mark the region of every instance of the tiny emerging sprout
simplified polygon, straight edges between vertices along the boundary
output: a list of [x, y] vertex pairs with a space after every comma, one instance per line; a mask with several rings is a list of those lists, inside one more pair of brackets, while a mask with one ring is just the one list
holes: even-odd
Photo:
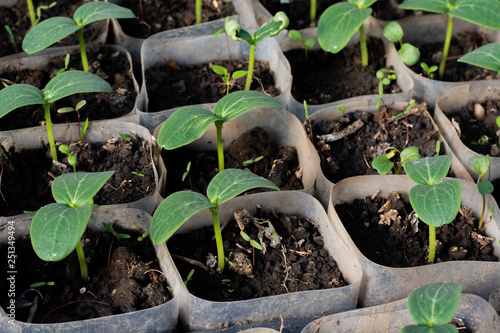
[[62, 73], [68, 69], [70, 58], [70, 54], [66, 54], [65, 60], [65, 64], [64, 68], [62, 68], [58, 71], [56, 75], [58, 75]]
[[381, 69], [376, 72], [376, 76], [379, 81], [379, 98], [377, 99], [376, 106], [377, 110], [379, 108], [381, 103], [383, 100], [383, 94], [384, 86], [388, 86], [390, 84], [391, 80], [395, 80], [396, 79], [395, 70]]
[[[414, 146], [406, 147], [402, 152], [393, 147], [389, 147], [384, 150], [384, 155], [380, 155], [375, 158], [372, 162], [372, 167], [376, 169], [379, 174], [384, 175], [393, 169], [395, 174], [399, 174], [401, 167], [404, 167], [405, 163], [411, 161], [416, 160], [420, 158], [419, 151], [418, 147]], [[397, 154], [398, 152], [401, 160], [400, 163], [397, 167], [389, 160]]]
[[130, 235], [122, 233], [118, 233], [114, 230], [113, 230], [111, 226], [104, 222], [102, 222], [102, 224], [106, 230], [112, 234], [116, 237], [122, 239], [127, 239], [131, 237]]
[[58, 147], [59, 151], [64, 154], [67, 155], [68, 164], [72, 166], [73, 167], [73, 171], [76, 172], [77, 157], [74, 154], [70, 149], [71, 148], [67, 145], [63, 144]]
[[137, 238], [137, 241], [142, 242], [148, 235], [148, 234], [144, 232], [142, 235]]
[[298, 41], [301, 43], [304, 48], [305, 54], [305, 59], [307, 62], [308, 58], [308, 51], [311, 47], [312, 49], [316, 43], [316, 41], [312, 38], [308, 38], [308, 39], [304, 41], [300, 32], [296, 30], [292, 29], [289, 32], [289, 37], [293, 40]]
[[119, 133], [119, 137], [125, 141], [130, 142], [131, 140], [132, 139], [128, 136], [122, 133]]
[[261, 251], [263, 250], [263, 247], [256, 241], [252, 239], [242, 230], [241, 229], [240, 234], [245, 241], [249, 242], [251, 246]]
[[404, 34], [401, 25], [396, 21], [390, 21], [383, 29], [383, 35], [392, 42], [395, 43], [399, 42], [400, 48], [397, 53], [402, 62], [408, 66], [413, 66], [417, 62], [420, 57], [420, 51], [414, 46], [408, 43], [403, 43], [402, 40]]
[[135, 175], [140, 177], [144, 177], [144, 174], [136, 172], [137, 171], [132, 171], [131, 173]]
[[263, 156], [259, 156], [254, 159], [247, 160], [243, 162], [243, 166], [244, 164], [245, 166], [250, 164], [255, 163], [263, 159]]
[[55, 282], [54, 281], [51, 281], [47, 282], [37, 282], [30, 285], [30, 288], [36, 288], [44, 286], [54, 286], [55, 284]]
[[436, 65], [434, 65], [430, 67], [424, 62], [421, 62], [420, 65], [426, 74], [429, 79], [434, 79], [434, 75], [433, 73], [438, 70], [438, 66]]
[[440, 153], [441, 143], [439, 139], [438, 141], [437, 139], [436, 144], [435, 150], [436, 152], [435, 156], [439, 155]]
[[229, 73], [228, 69], [224, 67], [216, 65], [212, 65], [211, 68], [213, 71], [215, 73], [222, 76], [222, 80], [226, 83], [226, 95], [229, 94], [229, 90], [230, 86], [234, 85], [232, 82], [237, 79], [245, 76], [249, 72], [241, 70], [235, 71], [231, 76], [231, 73]]
[[480, 177], [477, 183], [478, 190], [482, 197], [482, 203], [483, 201], [481, 217], [478, 226], [478, 231], [480, 231], [482, 227], [485, 213], [486, 205], [486, 200], [485, 198], [486, 194], [490, 194], [493, 192], [494, 188], [493, 184], [489, 181], [483, 179], [483, 177], [489, 169], [490, 165], [489, 159], [489, 155], [484, 156], [478, 156], [473, 158], [472, 162], [474, 170]]
[[194, 274], [195, 270], [193, 269], [191, 269], [191, 270], [186, 278], [185, 282], [184, 280], [184, 284], [187, 288], [188, 281], [189, 282]]
[[488, 143], [489, 141], [489, 137], [487, 135], [483, 135], [476, 141], [471, 141], [471, 144], [474, 145], [484, 145]]

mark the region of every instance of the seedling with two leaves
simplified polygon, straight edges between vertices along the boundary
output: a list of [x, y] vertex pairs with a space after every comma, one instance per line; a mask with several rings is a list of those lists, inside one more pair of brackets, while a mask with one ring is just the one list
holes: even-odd
[[229, 92], [230, 87], [234, 85], [232, 82], [237, 79], [243, 77], [249, 73], [247, 71], [239, 70], [234, 72], [233, 74], [229, 73], [228, 69], [224, 67], [217, 65], [212, 65], [211, 67], [214, 73], [215, 73], [222, 76], [222, 80], [226, 83], [226, 95], [230, 93]]
[[484, 156], [478, 156], [473, 158], [472, 162], [474, 171], [481, 176], [480, 177], [477, 184], [479, 193], [482, 195], [482, 203], [483, 201], [481, 217], [478, 226], [478, 231], [482, 229], [483, 224], [486, 206], [486, 200], [485, 196], [492, 193], [494, 189], [493, 185], [490, 181], [484, 180], [483, 176], [485, 175], [489, 168], [490, 163], [489, 162], [489, 155]]
[[[401, 151], [393, 147], [389, 147], [384, 150], [384, 155], [380, 155], [375, 158], [372, 162], [372, 167], [376, 169], [379, 174], [384, 175], [393, 169], [395, 174], [398, 175], [402, 166], [403, 168], [407, 162], [416, 160], [420, 158], [419, 151], [418, 147], [414, 146], [410, 146]], [[401, 160], [397, 168], [394, 163], [389, 160], [398, 154], [398, 152]]]
[[404, 33], [400, 24], [396, 21], [390, 21], [383, 29], [383, 35], [392, 42], [400, 44], [400, 48], [397, 53], [402, 62], [408, 66], [413, 66], [417, 62], [420, 57], [420, 51], [416, 47], [411, 44], [407, 43], [403, 43], [402, 40]]
[[194, 214], [205, 209], [209, 209], [212, 215], [217, 251], [218, 268], [220, 272], [224, 272], [225, 260], [223, 244], [218, 213], [219, 206], [225, 202], [248, 190], [260, 187], [265, 187], [280, 190], [273, 183], [248, 171], [236, 169], [228, 169], [218, 173], [209, 184], [207, 190], [207, 197], [197, 192], [185, 191], [176, 192], [164, 199], [155, 212], [152, 219], [150, 235], [154, 243], [159, 244], [164, 242]]
[[305, 59], [307, 62], [308, 58], [308, 51], [311, 47], [312, 49], [316, 43], [316, 42], [313, 38], [309, 38], [304, 41], [300, 32], [296, 30], [292, 29], [289, 32], [289, 38], [296, 41], [299, 41], [302, 45], [304, 49], [305, 53]]
[[392, 81], [396, 80], [395, 70], [381, 69], [376, 72], [376, 76], [379, 81], [379, 98], [377, 99], [376, 106], [377, 110], [383, 100], [383, 94], [384, 86], [388, 86], [391, 82]]
[[434, 75], [433, 73], [438, 70], [438, 66], [436, 65], [431, 66], [429, 67], [425, 62], [421, 62], [420, 65], [423, 70], [427, 75], [428, 78], [430, 79], [434, 79]]

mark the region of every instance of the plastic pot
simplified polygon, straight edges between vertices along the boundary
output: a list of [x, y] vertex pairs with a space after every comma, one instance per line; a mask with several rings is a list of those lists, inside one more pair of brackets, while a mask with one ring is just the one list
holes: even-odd
[[[155, 307], [138, 311], [85, 320], [53, 324], [32, 324], [15, 320], [9, 317], [4, 309], [0, 307], [0, 331], [7, 333], [22, 332], [38, 333], [49, 332], [88, 332], [174, 332], [177, 326], [179, 306], [179, 298], [174, 291], [174, 296], [170, 301]], [[103, 206], [95, 208], [88, 226], [99, 233], [107, 233], [102, 225], [102, 221], [106, 221], [110, 226], [117, 225], [128, 230], [143, 232], [149, 232], [149, 225], [152, 217], [139, 209], [119, 209]], [[15, 222], [15, 237], [18, 241], [22, 238], [28, 238], [31, 218], [27, 216], [23, 219]], [[4, 244], [8, 241], [8, 219], [3, 217], [0, 220], [0, 242]], [[164, 256], [168, 253], [164, 245], [154, 245], [161, 265]], [[16, 265], [21, 265], [22, 258], [18, 258]]]
[[496, 288], [498, 289], [493, 290], [489, 296], [489, 302], [490, 304], [499, 315], [500, 315], [500, 288]]
[[[359, 309], [347, 312], [332, 315], [318, 319], [306, 326], [301, 333], [342, 332], [400, 332], [403, 327], [415, 324], [408, 311], [407, 306], [407, 299], [406, 299], [368, 308]], [[489, 304], [484, 300], [478, 296], [467, 294], [463, 294], [454, 317], [463, 320], [469, 331], [476, 332], [496, 332], [500, 330], [500, 320], [498, 316]]]
[[[145, 144], [149, 145], [151, 153], [150, 160], [158, 163], [152, 163], [153, 169], [155, 176], [155, 191], [151, 194], [139, 200], [128, 203], [121, 203], [108, 206], [112, 209], [123, 208], [136, 208], [152, 214], [161, 201], [160, 190], [164, 184], [164, 179], [166, 172], [163, 163], [158, 158], [153, 156], [156, 152], [156, 142], [149, 132], [143, 127], [133, 123], [117, 122], [105, 122], [93, 123], [91, 122], [85, 135], [84, 142], [104, 143], [111, 138], [117, 138], [120, 133], [131, 135], [141, 138]], [[37, 128], [24, 129], [17, 132], [4, 141], [3, 145], [8, 152], [11, 147], [18, 153], [24, 149], [35, 149], [40, 147], [40, 139], [44, 142], [48, 142], [47, 132], [44, 127], [35, 127]], [[68, 144], [78, 142], [80, 137], [77, 124], [57, 124], [53, 126], [55, 142], [60, 142]], [[15, 220], [25, 218], [26, 214], [24, 214], [8, 217], [9, 220]]]
[[[148, 69], [152, 68], [157, 64], [165, 64], [166, 57], [180, 66], [184, 65], [186, 66], [207, 63], [214, 60], [228, 60], [228, 44], [229, 46], [231, 60], [242, 59], [248, 59], [249, 56], [250, 46], [243, 42], [236, 42], [222, 34], [214, 38], [212, 35], [186, 38], [164, 38], [164, 34], [158, 34], [147, 39], [144, 43], [141, 50], [142, 66], [142, 83], [140, 97], [141, 105], [144, 107], [137, 110], [148, 112], [149, 96], [148, 98], [145, 73]], [[289, 88], [291, 80], [290, 68], [288, 62], [284, 56], [280, 51], [279, 47], [273, 38], [268, 38], [256, 45], [255, 55], [255, 59], [269, 62], [270, 68], [274, 74], [275, 87], [282, 93], [275, 98], [285, 105], [284, 94]], [[150, 85], [159, 84], [155, 82], [155, 78], [165, 77], [166, 73], [156, 72], [150, 80]], [[169, 96], [164, 96], [164, 98], [169, 98]], [[170, 110], [174, 111], [177, 107]]]
[[[302, 191], [309, 194], [313, 193], [315, 183], [319, 166], [319, 160], [314, 148], [308, 139], [302, 126], [295, 116], [283, 109], [254, 109], [224, 124], [222, 131], [223, 139], [223, 143], [226, 148], [229, 145], [242, 134], [256, 127], [262, 127], [269, 135], [269, 142], [277, 146], [285, 146], [296, 148], [299, 165], [302, 172], [301, 180], [303, 185]], [[199, 151], [217, 151], [217, 138], [215, 125], [212, 123], [202, 137], [186, 146], [188, 148]], [[160, 127], [164, 120], [154, 116], [161, 114], [166, 119], [169, 112], [161, 112], [157, 114], [144, 114], [141, 118], [141, 122], [146, 117], [150, 115], [158, 122], [155, 133], [158, 133]], [[146, 121], [148, 125], [153, 123]], [[168, 165], [167, 160], [164, 164]]]
[[[337, 236], [329, 223], [325, 212], [321, 204], [310, 195], [294, 191], [284, 191], [280, 192], [267, 192], [237, 197], [223, 204], [219, 208], [220, 221], [226, 221], [232, 216], [233, 212], [246, 208], [251, 214], [255, 214], [256, 206], [260, 205], [265, 209], [274, 210], [279, 213], [298, 215], [302, 217], [306, 217], [318, 223], [319, 232], [324, 238], [325, 247], [336, 261], [348, 285], [340, 288], [296, 292], [247, 300], [230, 302], [214, 302], [205, 300], [192, 295], [183, 283], [172, 287], [181, 294], [180, 317], [180, 322], [186, 331], [200, 331], [220, 328], [219, 324], [224, 323], [229, 326], [233, 326], [244, 321], [254, 323], [266, 320], [306, 317], [323, 313], [334, 313], [346, 311], [356, 307], [361, 276], [361, 271], [358, 263]], [[203, 210], [188, 220], [176, 233], [184, 233], [206, 226], [212, 225], [212, 218], [209, 210]], [[173, 271], [167, 271], [167, 275], [174, 274], [179, 277], [174, 281], [182, 281], [177, 270]]]
[[[34, 55], [21, 54], [21, 70], [28, 69], [39, 70], [43, 70], [47, 63], [53, 62], [56, 59], [60, 59], [63, 65], [66, 54], [68, 54], [79, 59], [80, 55], [80, 51], [79, 46], [70, 46], [66, 47], [50, 48], [39, 52]], [[106, 45], [105, 47], [110, 48], [116, 52], [119, 52], [125, 54], [130, 64], [131, 68], [128, 74], [128, 79], [132, 81], [134, 88], [138, 95], [132, 105], [127, 105], [128, 109], [124, 116], [114, 119], [124, 120], [138, 123], [138, 119], [135, 115], [138, 106], [139, 94], [139, 87], [135, 78], [132, 72], [132, 63], [130, 55], [126, 49], [116, 45]], [[17, 71], [18, 65], [17, 57], [8, 56], [1, 59], [0, 62], [0, 71], [6, 71], [13, 72]], [[11, 134], [16, 132], [18, 130], [12, 130], [8, 131], [0, 131], [0, 143]], [[87, 48], [87, 52], [91, 52], [95, 50], [99, 50], [100, 46], [95, 46], [93, 47]], [[112, 105], [109, 106], [116, 112], [124, 113], [122, 112], [124, 111]], [[116, 93], [115, 90], [112, 94]], [[37, 87], [41, 89], [42, 87]]]
[[[221, 19], [181, 28], [169, 30], [155, 34], [147, 38], [153, 37], [156, 38], [160, 36], [164, 36], [161, 38], [182, 38], [208, 35], [212, 35], [221, 28], [224, 27], [225, 18], [221, 18]], [[136, 68], [140, 68], [141, 58], [141, 47], [146, 39], [133, 37], [126, 34], [117, 19], [112, 19], [111, 23], [113, 30], [114, 43], [122, 46], [130, 52]], [[255, 21], [252, 14], [252, 9], [249, 0], [233, 0], [232, 3], [237, 14], [230, 18], [238, 21], [244, 29], [247, 29], [255, 27]], [[124, 0], [109, 0], [109, 1], [120, 5]]]
[[[395, 67], [396, 73], [396, 82], [402, 90], [402, 93], [389, 94], [385, 94], [383, 98], [386, 105], [390, 106], [395, 103], [400, 102], [409, 102], [412, 96], [414, 83], [410, 75], [405, 71]], [[348, 98], [329, 103], [316, 105], [308, 105], [308, 113], [312, 114], [324, 108], [335, 109], [342, 106], [348, 108], [352, 106], [375, 106], [379, 97], [378, 93], [368, 95]], [[393, 57], [397, 55], [394, 45], [382, 37], [380, 21], [370, 16], [363, 24], [367, 38], [377, 38], [383, 41], [387, 59], [386, 68], [392, 67]], [[290, 89], [286, 91], [286, 108], [295, 115], [302, 121], [305, 119], [305, 115], [303, 101], [299, 101], [294, 98], [291, 93], [292, 85], [290, 85]], [[288, 31], [286, 35], [280, 34], [279, 45], [283, 52], [302, 48], [302, 44], [289, 38]], [[321, 49], [317, 40], [317, 28], [309, 28], [300, 30], [304, 40], [311, 38], [315, 39], [316, 43], [313, 50], [319, 50]], [[356, 33], [345, 47], [351, 46], [359, 42], [359, 32]], [[350, 74], [346, 73], [347, 77]]]
[[[320, 110], [311, 116], [311, 121], [317, 122], [337, 119], [348, 113], [359, 111], [363, 111], [375, 113], [377, 110], [375, 106], [368, 106], [368, 99], [358, 98], [359, 102], [358, 105], [346, 107], [344, 111], [339, 111], [336, 107], [326, 108]], [[321, 169], [321, 164], [318, 164], [320, 168], [317, 172], [318, 176], [315, 187], [315, 196], [319, 201], [323, 203], [324, 207], [328, 207], [328, 202], [330, 197], [330, 193], [334, 183], [325, 176]], [[439, 139], [441, 142], [441, 150], [443, 154], [450, 155], [452, 156], [452, 165], [451, 169], [456, 177], [459, 178], [472, 181], [472, 179], [464, 167], [457, 158], [447, 142], [447, 139], [440, 134]], [[402, 111], [407, 107], [408, 103], [402, 102], [396, 102], [389, 108], [395, 108]], [[438, 130], [438, 126], [434, 122], [429, 114], [427, 112], [426, 115], [431, 121], [435, 129]]]
[[[472, 164], [473, 158], [481, 155], [468, 148], [461, 140], [456, 130], [447, 116], [451, 113], [467, 107], [469, 101], [480, 103], [487, 100], [499, 100], [500, 96], [489, 88], [500, 89], [500, 80], [489, 81], [471, 82], [469, 84], [457, 86], [449, 89], [444, 92], [438, 97], [434, 114], [434, 119], [444, 137], [449, 143], [458, 158], [470, 174], [475, 180], [479, 176], [474, 170]], [[490, 157], [490, 169], [488, 175], [492, 181], [500, 177], [500, 157]]]
[[[444, 42], [448, 23], [448, 17], [445, 13], [440, 15], [428, 15], [408, 17], [397, 21], [401, 24], [404, 34], [403, 41], [415, 45], [429, 43]], [[432, 107], [436, 102], [437, 98], [440, 93], [450, 88], [470, 82], [448, 82], [429, 79], [414, 72], [409, 68], [398, 58], [396, 53], [396, 56], [392, 55], [388, 58], [388, 65], [392, 65], [396, 71], [408, 73], [414, 81], [414, 90], [413, 95], [416, 99], [427, 102]], [[486, 33], [490, 42], [500, 42], [500, 32], [484, 28], [459, 19], [455, 18], [453, 28], [453, 35], [472, 29], [477, 32], [482, 31]]]
[[[328, 214], [333, 227], [361, 264], [364, 275], [360, 296], [360, 306], [367, 307], [383, 304], [407, 297], [412, 290], [422, 285], [437, 282], [455, 282], [461, 284], [464, 292], [476, 295], [486, 299], [492, 291], [500, 286], [500, 262], [462, 261], [450, 261], [415, 267], [399, 268], [393, 268], [377, 264], [366, 258], [355, 245], [338, 216], [334, 207], [341, 202], [351, 202], [356, 198], [372, 196], [376, 191], [380, 189], [379, 197], [386, 197], [394, 191], [408, 198], [408, 192], [415, 184], [406, 176], [387, 175], [385, 176], [364, 176], [348, 178], [338, 183], [333, 187], [328, 208]], [[462, 187], [462, 205], [472, 209], [475, 216], [479, 218], [482, 208], [482, 196], [478, 193], [476, 183], [458, 179]], [[500, 256], [500, 245], [498, 241], [500, 237], [499, 211], [497, 203], [490, 195], [486, 195], [486, 208], [494, 204], [493, 220], [483, 226], [487, 235], [494, 238], [493, 244], [495, 256]], [[478, 274], [470, 274], [470, 272], [478, 272]]]

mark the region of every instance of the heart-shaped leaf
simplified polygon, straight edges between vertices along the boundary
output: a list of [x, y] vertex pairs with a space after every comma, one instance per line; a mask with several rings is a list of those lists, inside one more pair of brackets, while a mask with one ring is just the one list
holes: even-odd
[[420, 57], [420, 53], [419, 49], [412, 45], [408, 43], [404, 43], [398, 52], [397, 53], [402, 62], [408, 66], [412, 66], [417, 63]]
[[66, 71], [56, 76], [51, 80], [49, 82], [44, 89], [44, 95], [47, 103], [51, 103], [68, 96], [79, 93], [108, 92], [112, 92], [112, 88], [107, 82], [96, 75], [88, 72], [76, 70], [69, 71]]
[[409, 194], [410, 202], [417, 215], [422, 221], [431, 226], [438, 227], [453, 221], [457, 214], [461, 203], [462, 191], [460, 183], [456, 179], [451, 179], [435, 185], [417, 185], [411, 188]]
[[411, 180], [417, 184], [428, 185], [433, 185], [438, 183], [442, 181], [446, 176], [451, 166], [451, 156], [447, 155], [438, 156], [428, 157], [413, 161], [406, 162], [404, 166], [406, 173]]
[[500, 43], [490, 43], [480, 47], [473, 51], [466, 54], [457, 60], [458, 62], [462, 62], [499, 72], [500, 74]]
[[383, 33], [384, 37], [390, 40], [391, 42], [396, 43], [402, 39], [404, 33], [403, 32], [401, 25], [396, 21], [390, 21], [383, 29]]
[[420, 158], [419, 151], [418, 147], [414, 146], [412, 146], [405, 148], [400, 154], [401, 164], [404, 168], [406, 163], [412, 161], [417, 160]]
[[75, 208], [71, 208], [63, 204], [53, 203], [40, 208], [33, 218], [30, 229], [30, 235], [33, 248], [36, 253], [42, 260], [49, 261], [58, 261], [63, 259], [69, 255], [75, 248], [82, 236], [88, 223], [92, 210], [92, 206], [84, 206]]
[[26, 106], [28, 105], [45, 104], [44, 96], [42, 91], [35, 87], [30, 85], [24, 84], [16, 84], [3, 88], [5, 89], [0, 90], [0, 118], [4, 116], [10, 112], [20, 107]]
[[391, 170], [394, 166], [394, 163], [390, 161], [388, 157], [385, 155], [378, 155], [372, 162], [372, 167], [376, 169], [379, 174], [384, 175], [391, 171]]
[[113, 3], [100, 1], [101, 2], [89, 2], [82, 5], [74, 12], [73, 18], [75, 22], [80, 22], [80, 26], [84, 26], [96, 21], [115, 18], [116, 19], [125, 19], [129, 18], [131, 19], [136, 18], [135, 14], [131, 10], [127, 8], [122, 7]]
[[482, 195], [490, 194], [492, 193], [494, 189], [494, 185], [489, 181], [483, 181], [485, 182], [480, 182], [477, 184], [479, 193]]
[[483, 175], [488, 171], [489, 167], [489, 155], [485, 156], [478, 156], [473, 158], [472, 162], [474, 171], [479, 175]]
[[237, 91], [225, 96], [217, 102], [214, 108], [214, 113], [217, 117], [225, 122], [229, 121], [253, 109], [260, 108], [281, 108], [282, 104], [273, 98], [261, 92], [244, 90], [245, 91]]

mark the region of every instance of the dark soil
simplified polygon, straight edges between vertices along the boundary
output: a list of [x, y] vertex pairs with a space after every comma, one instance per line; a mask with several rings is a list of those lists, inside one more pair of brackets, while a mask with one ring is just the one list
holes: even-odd
[[[487, 100], [482, 103], [469, 102], [466, 107], [456, 112], [447, 114], [447, 116], [455, 127], [460, 129], [460, 139], [468, 148], [480, 154], [484, 155], [488, 154], [491, 156], [500, 156], [500, 150], [498, 146], [499, 138], [497, 132], [499, 128], [496, 124], [496, 119], [500, 114], [500, 101]], [[474, 114], [474, 110], [476, 104], [481, 105], [485, 112], [482, 119], [481, 113], [478, 118]], [[480, 140], [481, 136], [484, 139]]]
[[[409, 146], [418, 146], [421, 157], [427, 157], [435, 155], [435, 148], [439, 133], [433, 127], [430, 118], [424, 115], [426, 103], [414, 106], [407, 117], [409, 129], [408, 143], [405, 116], [394, 120], [393, 116], [401, 112], [391, 109], [386, 110], [389, 121], [389, 139], [387, 139], [386, 120], [383, 106], [375, 113], [358, 111], [351, 113], [346, 113], [335, 121], [312, 121], [314, 143], [319, 153], [322, 169], [325, 176], [334, 183], [348, 177], [363, 175], [373, 175], [378, 173], [371, 165], [372, 161], [376, 156], [384, 154], [384, 148], [393, 147], [400, 151]], [[359, 118], [365, 125], [355, 132], [339, 140], [327, 143], [317, 138], [317, 136], [340, 131], [354, 123]], [[390, 161], [399, 164], [399, 154]], [[306, 121], [306, 130], [310, 137], [310, 127]], [[402, 168], [400, 174], [405, 173]]]
[[[0, 57], [16, 53], [15, 49], [11, 43], [10, 38], [3, 26], [8, 25], [11, 29], [13, 33], [18, 51], [22, 53], [22, 41], [31, 26], [27, 5], [25, 0], [18, 0], [18, 3], [12, 7], [0, 7], [0, 22], [2, 22], [2, 33], [0, 35]], [[41, 21], [51, 17], [60, 16], [72, 18], [74, 13], [78, 7], [89, 1], [79, 0], [33, 0], [33, 4], [36, 8], [41, 5], [48, 5], [56, 1], [57, 5], [49, 9], [40, 11], [42, 12]], [[87, 43], [97, 39], [107, 25], [107, 21], [98, 21], [84, 27], [84, 39]], [[75, 33], [70, 35], [53, 46], [60, 46], [77, 45], [79, 41]]]
[[[143, 10], [143, 14], [141, 18], [140, 2], [135, 0], [112, 0], [124, 7], [130, 8], [136, 15], [136, 20], [118, 20], [125, 34], [137, 38], [145, 38], [156, 33], [168, 30], [194, 25], [196, 21], [195, 12], [195, 1], [151, 0], [142, 3]], [[222, 0], [202, 0], [202, 22], [211, 21], [236, 14], [233, 4]]]
[[[107, 47], [102, 47], [96, 52], [88, 52], [90, 72], [97, 75], [108, 82], [112, 87], [112, 93], [96, 93], [78, 94], [64, 98], [54, 103], [51, 109], [51, 118], [54, 123], [65, 123], [79, 121], [76, 112], [61, 114], [56, 112], [60, 107], [74, 107], [82, 100], [86, 100], [86, 105], [79, 111], [82, 122], [87, 118], [91, 120], [110, 119], [126, 115], [131, 112], [134, 106], [137, 93], [134, 87], [130, 64], [125, 54], [121, 52], [116, 52]], [[30, 84], [42, 90], [64, 65], [65, 56], [54, 59], [40, 70], [23, 69], [19, 78], [17, 68], [12, 68], [8, 71], [0, 74], [1, 83], [9, 84], [18, 83]], [[45, 121], [43, 108], [39, 105], [24, 107], [14, 110], [2, 118], [0, 125], [0, 130], [8, 130], [38, 126]], [[82, 70], [80, 54], [71, 55], [68, 70], [74, 69]]]
[[[376, 71], [385, 68], [386, 62], [385, 50], [382, 41], [375, 39], [368, 39], [369, 64], [365, 68], [361, 64], [361, 51], [359, 43], [345, 48], [341, 52], [334, 54], [320, 50], [310, 51], [307, 63], [305, 59], [305, 53], [303, 49], [298, 49], [285, 52], [285, 55], [290, 62], [293, 79], [292, 86], [292, 95], [299, 102], [306, 100], [309, 105], [315, 105], [328, 103], [352, 97], [373, 94], [378, 94], [378, 87], [379, 81], [376, 77]], [[402, 91], [394, 81], [388, 86], [384, 86], [384, 93], [394, 93]]]
[[[360, 251], [369, 259], [379, 264], [391, 267], [413, 267], [427, 264], [429, 243], [428, 226], [419, 220], [413, 225], [411, 219], [415, 220], [413, 214], [409, 215], [412, 211], [411, 205], [400, 194], [394, 193], [387, 198], [376, 197], [372, 198], [355, 199], [353, 203], [343, 203], [335, 206], [336, 211], [349, 234]], [[477, 232], [478, 221], [473, 216], [472, 212], [466, 208], [461, 208], [457, 217], [453, 222], [436, 229], [436, 237], [437, 241], [435, 262], [463, 260], [486, 261], [499, 261], [493, 253], [492, 238], [485, 236], [483, 232]], [[392, 202], [385, 208], [380, 209], [388, 201]], [[379, 221], [385, 221], [390, 224], [384, 224]]]
[[[282, 190], [292, 190], [303, 189], [302, 181], [296, 176], [301, 173], [295, 148], [277, 146], [270, 143], [270, 135], [258, 127], [241, 135], [224, 150], [225, 162], [225, 168], [234, 168], [245, 169], [270, 180]], [[206, 189], [210, 181], [218, 173], [218, 159], [216, 151], [209, 151], [201, 152], [186, 148], [180, 148], [169, 151], [162, 150], [162, 157], [165, 163], [168, 173], [165, 196], [181, 190], [192, 190], [206, 195]], [[264, 156], [260, 161], [246, 165], [242, 163], [260, 156]], [[189, 162], [191, 162], [189, 176], [182, 181], [183, 175]], [[266, 191], [264, 188], [258, 191]]]
[[[85, 145], [85, 152], [83, 158], [83, 169], [80, 164], [81, 147], [79, 143], [71, 145], [72, 150], [76, 155], [78, 160], [77, 171], [96, 172], [116, 170], [114, 174], [94, 198], [94, 203], [101, 205], [133, 202], [147, 196], [155, 191], [155, 179], [149, 146], [140, 139], [134, 138], [128, 143], [121, 139], [103, 144], [91, 143]], [[73, 171], [71, 165], [63, 168], [52, 165], [49, 148], [24, 150], [20, 153], [13, 152], [0, 154], [0, 161], [3, 167], [1, 187], [2, 200], [0, 200], [0, 216], [12, 216], [21, 213], [26, 210], [35, 211], [46, 204], [54, 202], [50, 186], [53, 179], [63, 173]], [[67, 158], [60, 154], [59, 161], [67, 164]], [[131, 172], [141, 173], [145, 176], [135, 175]]]
[[[240, 236], [240, 229], [234, 219], [229, 222], [222, 231], [225, 253], [237, 267], [226, 266], [223, 275], [211, 269], [207, 272], [198, 266], [191, 266], [177, 256], [196, 260], [204, 265], [207, 263], [207, 254], [216, 254], [213, 227], [208, 227], [173, 237], [168, 243], [169, 251], [174, 254], [174, 260], [184, 280], [192, 268], [196, 271], [187, 285], [191, 293], [204, 299], [215, 301], [229, 301], [242, 300], [301, 291], [339, 287], [347, 285], [335, 261], [324, 247], [323, 237], [319, 234], [314, 222], [294, 215], [287, 215], [266, 210], [261, 212], [257, 212], [255, 219], [245, 210], [241, 212], [246, 225], [243, 230], [254, 240], [265, 245], [266, 252], [255, 250], [255, 264], [253, 264], [252, 246]], [[261, 229], [269, 227], [267, 221], [270, 221], [281, 239], [280, 243], [271, 243], [272, 236], [263, 235], [260, 242], [258, 234]], [[229, 278], [232, 282], [221, 282]]]
[[[112, 235], [107, 232], [97, 235], [91, 231], [86, 231], [83, 237], [83, 246], [87, 260], [90, 282], [81, 282], [80, 269], [75, 250], [63, 261], [55, 262], [46, 262], [39, 259], [33, 250], [29, 240], [17, 240], [16, 245], [17, 264], [16, 285], [16, 320], [26, 321], [31, 307], [35, 299], [38, 298], [38, 308], [32, 323], [55, 323], [89, 319], [145, 309], [160, 305], [171, 299], [165, 277], [157, 272], [144, 273], [151, 269], [160, 269], [154, 249], [147, 237], [142, 242], [136, 241], [140, 234], [114, 228], [119, 232], [123, 232], [132, 236], [128, 239], [112, 239]], [[36, 288], [43, 296], [43, 300], [39, 298], [37, 292], [28, 290], [33, 283], [55, 281], [55, 286], [44, 286]], [[8, 284], [2, 278], [0, 285], [3, 294], [7, 295]], [[3, 273], [9, 271], [6, 259], [0, 265]], [[0, 250], [5, 259], [7, 256], [7, 245], [3, 245]], [[8, 299], [3, 297], [1, 306], [6, 309]], [[51, 313], [56, 307], [65, 306]], [[108, 268], [108, 254], [110, 259]]]
[[[151, 68], [147, 69], [145, 74], [149, 101], [148, 112], [154, 112], [171, 109], [175, 107], [182, 106], [206, 103], [215, 103], [226, 95], [226, 83], [223, 82], [221, 76], [214, 73], [210, 66], [213, 64], [218, 65], [228, 68], [228, 61], [213, 61], [204, 64], [189, 66], [180, 66], [171, 61], [165, 64], [158, 64]], [[259, 60], [255, 60], [254, 69], [254, 78], [251, 87], [252, 90], [260, 91], [272, 96], [278, 96], [280, 93], [274, 84], [274, 75], [267, 61]], [[231, 73], [237, 70], [248, 70], [248, 59], [242, 60], [233, 60], [231, 62]], [[246, 76], [233, 81], [234, 85], [229, 91], [244, 90]]]
[[[457, 61], [460, 57], [473, 50], [489, 42], [485, 33], [481, 32], [476, 32], [468, 31], [452, 37], [443, 81], [459, 82], [464, 81], [500, 79], [500, 74], [494, 71], [489, 70]], [[421, 53], [421, 57], [416, 65], [410, 67], [414, 72], [422, 75], [427, 76], [423, 71], [420, 65], [421, 62], [425, 62], [429, 66], [435, 65], [439, 66], [444, 42], [440, 43], [428, 44], [413, 44], [418, 47]], [[438, 71], [433, 73], [436, 80], [438, 77]]]

